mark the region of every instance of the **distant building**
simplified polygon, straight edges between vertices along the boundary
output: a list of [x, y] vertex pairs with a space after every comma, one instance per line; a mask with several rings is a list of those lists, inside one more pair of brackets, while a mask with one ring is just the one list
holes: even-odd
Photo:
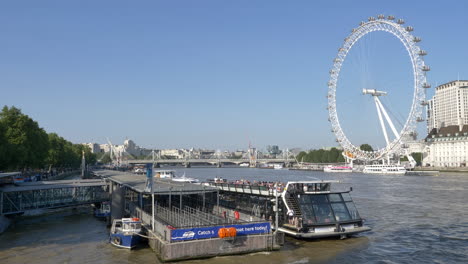
[[99, 145], [100, 149], [100, 152], [104, 152], [105, 153], [110, 152], [111, 148], [111, 145], [107, 144], [101, 144]]
[[457, 81], [452, 81], [448, 83], [437, 86], [433, 98], [428, 101], [427, 122], [428, 133], [432, 131], [432, 129], [437, 128], [453, 126], [453, 125], [468, 124], [468, 80], [459, 80]]
[[92, 154], [93, 153], [97, 153], [101, 152], [100, 145], [96, 143], [82, 143], [82, 145], [87, 146], [90, 148]]
[[160, 155], [166, 157], [164, 158], [177, 159], [181, 159], [184, 157], [184, 153], [182, 150], [176, 149], [163, 149], [161, 150], [160, 151]]
[[440, 167], [466, 167], [468, 159], [468, 125], [454, 125], [450, 126], [439, 128], [433, 128], [426, 138], [425, 140], [428, 147], [427, 153], [427, 157], [424, 158], [424, 165]]

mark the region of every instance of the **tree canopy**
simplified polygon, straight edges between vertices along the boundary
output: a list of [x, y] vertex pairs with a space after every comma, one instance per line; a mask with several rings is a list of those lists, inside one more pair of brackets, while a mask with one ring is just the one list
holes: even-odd
[[30, 168], [33, 169], [51, 167], [80, 167], [82, 152], [83, 150], [88, 164], [92, 164], [96, 162], [96, 156], [91, 152], [90, 148], [81, 144], [73, 144], [54, 133], [47, 133], [39, 124], [27, 115], [23, 114], [19, 108], [4, 106], [0, 114], [0, 170], [14, 170]]
[[360, 144], [360, 149], [366, 151], [373, 151], [373, 149], [371, 145], [367, 144], [362, 144], [361, 146]]
[[344, 162], [344, 158], [341, 154], [341, 151], [336, 148], [332, 148], [329, 150], [320, 149], [318, 150], [311, 150], [307, 152], [303, 151], [299, 153], [296, 157], [297, 161], [301, 162], [320, 163], [329, 163]]

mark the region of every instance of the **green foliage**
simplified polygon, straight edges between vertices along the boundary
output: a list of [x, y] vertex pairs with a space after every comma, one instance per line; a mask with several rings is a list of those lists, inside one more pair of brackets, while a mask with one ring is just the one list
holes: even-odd
[[331, 148], [330, 150], [325, 150], [321, 149], [317, 150], [311, 150], [308, 152], [303, 151], [299, 153], [296, 157], [297, 161], [300, 162], [321, 163], [327, 163], [344, 162], [344, 158], [341, 153], [341, 151], [335, 148]]
[[96, 158], [89, 148], [80, 144], [73, 144], [54, 133], [47, 134], [44, 129], [39, 127], [38, 123], [23, 113], [18, 108], [5, 106], [0, 113], [0, 170], [15, 170], [29, 168], [35, 169], [38, 168], [44, 168], [49, 166], [56, 167], [79, 167], [81, 163], [82, 150], [85, 150], [85, 157], [88, 164], [95, 164]]
[[362, 144], [360, 147], [361, 150], [368, 151], [373, 151], [372, 145], [371, 147], [369, 144]]
[[101, 163], [106, 164], [111, 163], [112, 161], [110, 157], [110, 153], [104, 153], [99, 160]]
[[417, 166], [422, 166], [422, 162], [423, 154], [420, 152], [414, 152], [416, 153], [412, 153], [411, 155], [415, 160], [417, 162]]
[[6, 105], [0, 113], [0, 125], [2, 128], [2, 140], [5, 144], [4, 149], [6, 157], [4, 158], [6, 163], [2, 163], [2, 167], [9, 167], [14, 164], [16, 168], [28, 168], [26, 167], [37, 168], [44, 164], [47, 155], [48, 147], [48, 138], [47, 134], [43, 129], [39, 127], [38, 123], [33, 120], [28, 116], [21, 113], [21, 110], [15, 107], [8, 108]]

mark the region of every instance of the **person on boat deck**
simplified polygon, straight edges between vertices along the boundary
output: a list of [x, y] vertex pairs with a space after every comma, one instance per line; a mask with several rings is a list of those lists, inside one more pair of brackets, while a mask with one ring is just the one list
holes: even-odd
[[294, 220], [293, 218], [294, 216], [294, 211], [291, 209], [290, 208], [287, 212], [288, 220], [289, 224], [293, 225], [294, 223], [293, 224]]

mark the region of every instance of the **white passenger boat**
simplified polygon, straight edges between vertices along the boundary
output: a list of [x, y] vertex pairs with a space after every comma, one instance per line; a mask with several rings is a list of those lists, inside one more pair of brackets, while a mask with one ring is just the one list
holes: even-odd
[[324, 168], [324, 172], [343, 172], [348, 173], [353, 171], [351, 166], [339, 166], [329, 165], [325, 167]]
[[274, 164], [273, 167], [275, 169], [283, 169], [283, 165], [281, 164]]
[[[270, 220], [273, 225], [278, 215], [278, 230], [288, 235], [300, 238], [313, 238], [336, 237], [344, 238], [362, 232], [371, 231], [370, 227], [364, 225], [364, 221], [361, 217], [350, 195], [351, 189], [331, 188], [331, 184], [338, 184], [338, 181], [304, 181], [281, 183], [265, 182], [253, 183], [243, 180], [232, 182], [223, 182], [219, 183], [211, 181], [205, 184], [220, 189], [219, 204], [222, 211], [237, 211], [249, 217], [266, 220]], [[275, 212], [275, 204], [277, 200], [280, 209]]]
[[155, 171], [155, 178], [167, 179], [171, 179], [175, 176], [175, 172], [172, 170], [159, 170]]
[[372, 174], [397, 174], [402, 175], [406, 174], [407, 170], [402, 166], [398, 165], [366, 165], [363, 170], [363, 173]]
[[175, 175], [175, 171], [169, 170], [159, 170], [155, 172], [155, 176], [156, 178], [165, 179], [169, 179], [176, 182], [196, 183], [200, 182], [198, 180], [198, 179], [187, 177], [184, 175], [179, 177]]

